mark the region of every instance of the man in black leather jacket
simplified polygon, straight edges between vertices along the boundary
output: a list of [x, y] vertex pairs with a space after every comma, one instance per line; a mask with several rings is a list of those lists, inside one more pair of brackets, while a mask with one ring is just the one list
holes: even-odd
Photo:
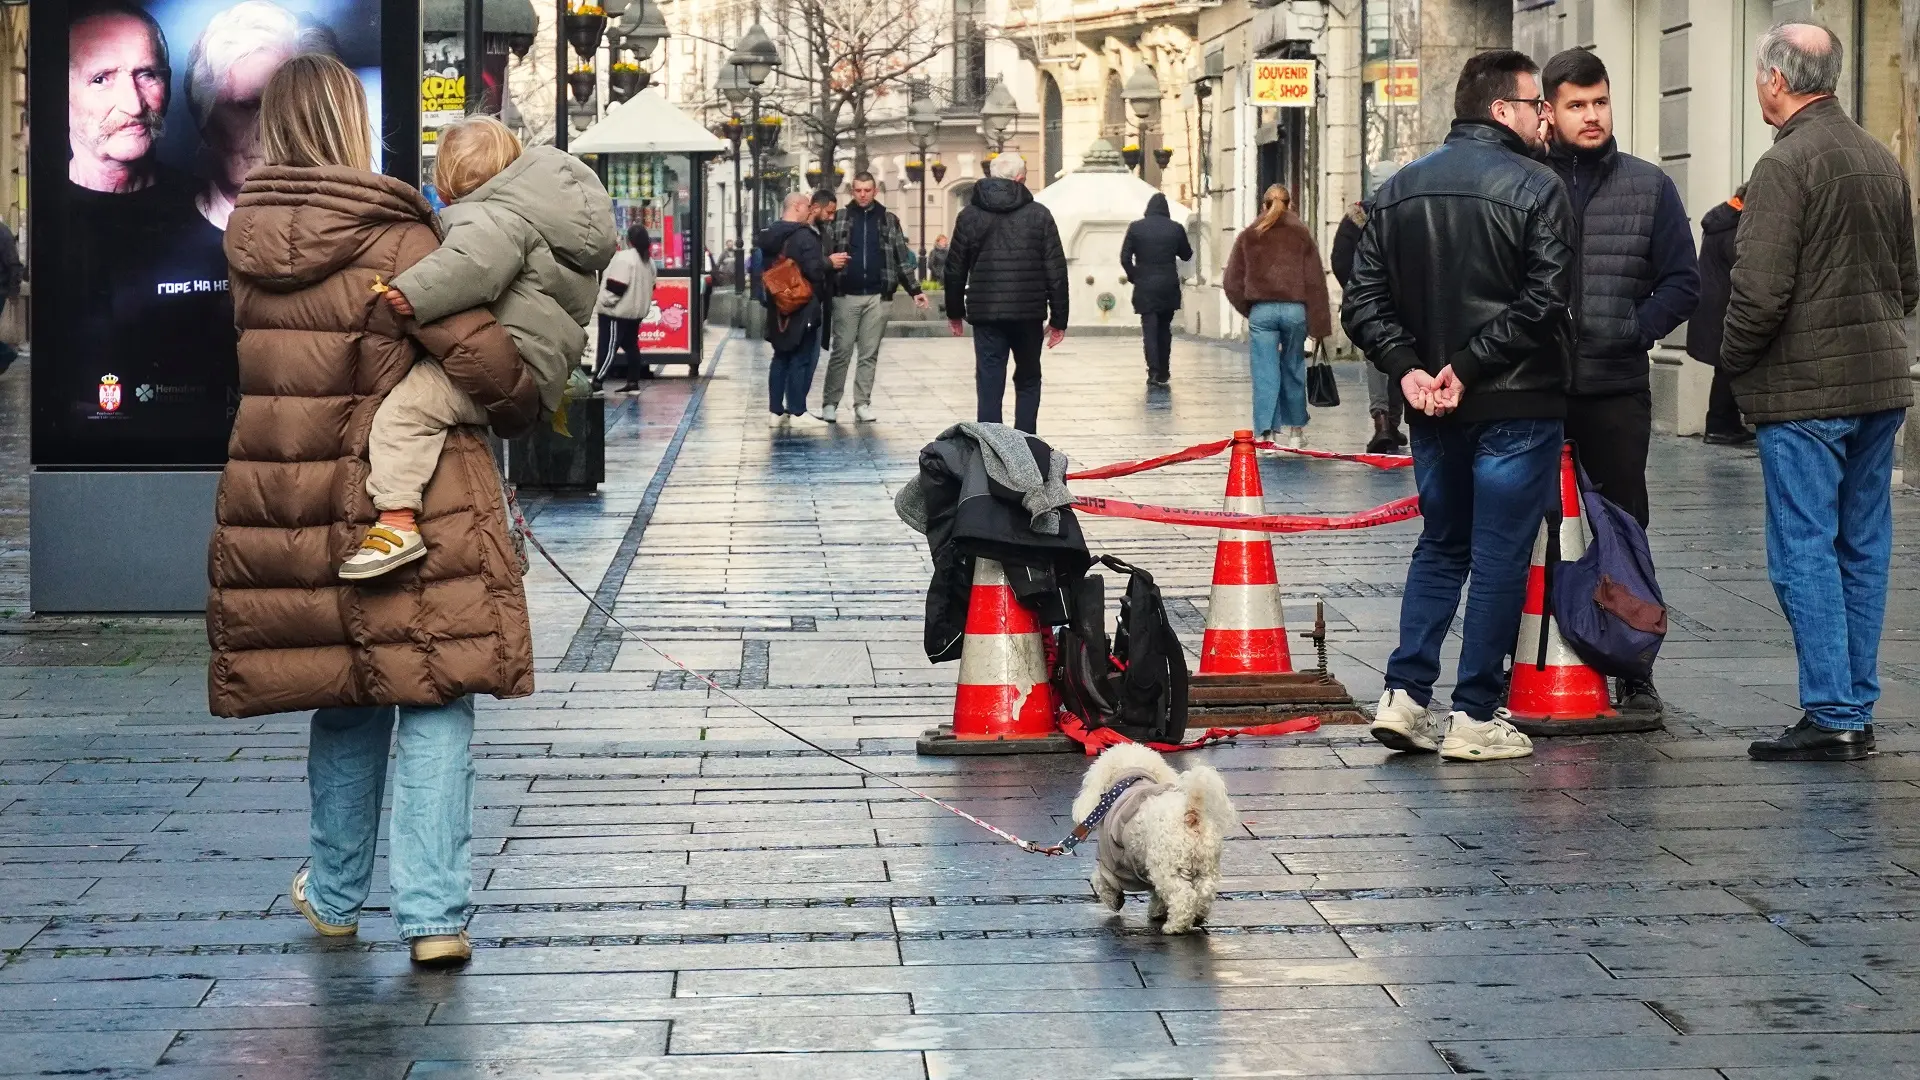
[[[1532, 743], [1500, 714], [1504, 658], [1514, 650], [1528, 571], [1529, 548], [1556, 488], [1572, 347], [1569, 301], [1575, 234], [1567, 192], [1553, 171], [1535, 157], [1545, 141], [1538, 67], [1522, 53], [1504, 50], [1475, 55], [1464, 67], [1456, 88], [1454, 127], [1441, 148], [1402, 169], [1375, 191], [1341, 312], [1348, 335], [1405, 392], [1424, 528], [1408, 570], [1399, 646], [1388, 660], [1384, 693], [1371, 734], [1394, 750], [1433, 752], [1454, 760], [1497, 760], [1530, 755]], [[1440, 670], [1440, 650], [1470, 572], [1461, 654], [1451, 712], [1429, 707]]]

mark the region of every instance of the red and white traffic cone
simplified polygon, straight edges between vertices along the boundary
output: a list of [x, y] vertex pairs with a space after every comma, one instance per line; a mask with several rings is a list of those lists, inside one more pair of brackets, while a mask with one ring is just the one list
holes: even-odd
[[[1219, 534], [1199, 675], [1267, 675], [1293, 672], [1270, 536], [1262, 532], [1222, 529]], [[1258, 515], [1266, 512], [1252, 431], [1235, 431], [1224, 507], [1226, 511]]]
[[1582, 660], [1561, 633], [1547, 605], [1547, 558], [1549, 551], [1549, 529], [1557, 528], [1560, 561], [1580, 559], [1586, 548], [1585, 518], [1574, 468], [1571, 444], [1563, 444], [1559, 481], [1560, 520], [1543, 522], [1533, 552], [1515, 652], [1507, 707], [1515, 727], [1532, 737], [1646, 730], [1659, 726], [1657, 718], [1651, 726], [1642, 718], [1624, 717], [1612, 708], [1606, 678]]
[[1078, 751], [1080, 747], [1060, 733], [1057, 722], [1057, 703], [1049, 677], [1041, 625], [1017, 599], [999, 562], [976, 557], [951, 727], [929, 732], [919, 741], [919, 753], [947, 755], [994, 753]]

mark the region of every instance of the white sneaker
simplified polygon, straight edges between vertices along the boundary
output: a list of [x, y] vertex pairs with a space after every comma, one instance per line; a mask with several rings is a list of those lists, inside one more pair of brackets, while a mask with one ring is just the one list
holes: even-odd
[[856, 404], [855, 409], [856, 420], [860, 422], [873, 422], [875, 419], [875, 413], [871, 406], [866, 404]]
[[819, 415], [821, 420], [827, 423], [837, 423], [837, 404], [825, 404]]
[[345, 560], [337, 575], [343, 580], [358, 581], [378, 577], [406, 564], [425, 558], [428, 553], [420, 530], [390, 528], [376, 522], [368, 530], [359, 548]]
[[783, 428], [787, 422], [787, 416], [783, 413], [769, 413], [768, 426], [770, 429], [777, 430]]
[[1376, 711], [1376, 718], [1368, 732], [1379, 742], [1395, 751], [1431, 753], [1438, 748], [1440, 739], [1444, 736], [1439, 718], [1430, 710], [1417, 704], [1405, 690], [1390, 690], [1383, 694]]
[[1290, 427], [1288, 431], [1286, 446], [1296, 450], [1305, 448], [1304, 427]]
[[1439, 752], [1442, 758], [1464, 761], [1502, 760], [1530, 756], [1534, 750], [1529, 737], [1515, 728], [1508, 720], [1509, 714], [1505, 708], [1496, 711], [1494, 719], [1483, 722], [1474, 720], [1463, 712], [1452, 712], [1445, 739]]

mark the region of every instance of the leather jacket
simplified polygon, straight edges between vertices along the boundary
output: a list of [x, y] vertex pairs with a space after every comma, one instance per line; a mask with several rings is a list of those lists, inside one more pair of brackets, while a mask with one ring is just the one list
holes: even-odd
[[1457, 120], [1441, 148], [1398, 171], [1374, 193], [1341, 309], [1346, 332], [1375, 366], [1397, 381], [1415, 367], [1434, 374], [1450, 364], [1466, 387], [1459, 408], [1444, 419], [1464, 423], [1513, 418], [1564, 417], [1574, 345], [1570, 298], [1576, 254], [1571, 205], [1563, 185], [1550, 167], [1532, 157], [1521, 138], [1489, 120]]

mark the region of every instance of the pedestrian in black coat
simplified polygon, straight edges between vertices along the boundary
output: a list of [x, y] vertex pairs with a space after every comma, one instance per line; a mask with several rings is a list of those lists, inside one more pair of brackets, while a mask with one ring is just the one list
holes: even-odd
[[1143, 217], [1129, 225], [1119, 254], [1122, 268], [1133, 287], [1132, 301], [1135, 312], [1141, 315], [1148, 385], [1168, 386], [1173, 314], [1182, 307], [1182, 291], [1177, 262], [1194, 257], [1185, 227], [1171, 221], [1168, 199], [1158, 192], [1150, 198]]
[[1699, 260], [1700, 302], [1688, 325], [1687, 354], [1714, 369], [1703, 440], [1715, 444], [1734, 444], [1754, 441], [1754, 434], [1745, 426], [1721, 360], [1725, 318], [1731, 291], [1730, 275], [1735, 253], [1735, 237], [1743, 206], [1744, 184], [1732, 198], [1708, 211], [1701, 221], [1702, 237]]
[[1026, 162], [1017, 152], [998, 155], [991, 166], [993, 175], [977, 183], [970, 203], [958, 217], [945, 271], [945, 310], [955, 336], [963, 334], [962, 319], [972, 324], [976, 363], [977, 419], [985, 423], [1001, 423], [1009, 353], [1014, 365], [1015, 427], [1030, 434], [1035, 432], [1041, 389], [1041, 350], [1059, 345], [1068, 327], [1068, 285], [1066, 259], [1056, 223], [1047, 207], [1035, 201], [1025, 184]]

